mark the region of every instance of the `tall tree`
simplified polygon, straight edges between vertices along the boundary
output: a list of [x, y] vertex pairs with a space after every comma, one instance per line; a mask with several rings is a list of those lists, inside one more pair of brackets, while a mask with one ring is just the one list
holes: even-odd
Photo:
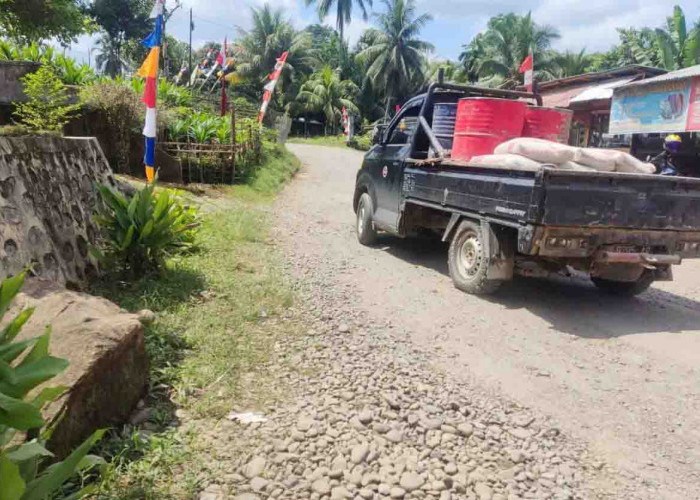
[[475, 37], [469, 44], [463, 45], [463, 50], [459, 57], [462, 72], [467, 81], [474, 83], [478, 81], [479, 77], [480, 64], [486, 57], [486, 42], [484, 33], [478, 33]]
[[476, 62], [480, 79], [497, 77], [501, 87], [512, 88], [522, 83], [522, 76], [519, 71], [520, 65], [530, 52], [534, 54], [536, 76], [540, 79], [551, 79], [553, 64], [548, 52], [552, 41], [558, 38], [559, 34], [553, 27], [537, 25], [533, 20], [530, 13], [524, 16], [510, 13], [494, 17], [489, 20], [487, 29], [483, 36], [485, 54]]
[[591, 59], [589, 55], [585, 53], [585, 49], [583, 49], [579, 52], [572, 52], [567, 50], [563, 53], [556, 54], [553, 58], [553, 69], [554, 75], [558, 78], [564, 78], [579, 75], [585, 73], [591, 65]]
[[326, 133], [330, 127], [332, 133], [341, 122], [342, 114], [342, 108], [346, 108], [349, 113], [357, 114], [359, 110], [353, 101], [360, 91], [356, 84], [349, 80], [341, 80], [339, 71], [333, 70], [330, 66], [326, 66], [319, 71], [313, 74], [310, 79], [302, 85], [298, 98], [306, 110], [321, 112], [326, 116]]
[[359, 62], [368, 64], [367, 75], [374, 87], [386, 89], [386, 115], [392, 102], [407, 95], [425, 82], [426, 53], [433, 50], [432, 44], [418, 39], [421, 30], [433, 19], [429, 14], [416, 15], [415, 0], [382, 0], [388, 11], [376, 15], [377, 29], [368, 36], [373, 39], [373, 43], [361, 51], [357, 56]]
[[267, 2], [262, 8], [251, 8], [253, 24], [251, 30], [240, 30], [241, 36], [237, 42], [235, 49], [238, 54], [238, 74], [247, 80], [257, 91], [261, 95], [268, 75], [272, 72], [278, 58], [285, 50], [290, 52], [278, 84], [283, 104], [288, 104], [295, 99], [304, 76], [312, 73], [311, 38], [309, 33], [297, 32], [285, 17], [283, 9], [273, 9]]
[[667, 18], [666, 28], [655, 29], [656, 41], [661, 65], [666, 69], [671, 70], [679, 69], [696, 64], [700, 61], [700, 30], [697, 23], [694, 29], [688, 30], [684, 13], [680, 6], [676, 5], [672, 15]]
[[152, 26], [149, 15], [153, 4], [152, 0], [94, 0], [89, 10], [96, 23], [102, 28], [109, 40], [103, 38], [101, 46], [103, 55], [106, 50], [110, 50], [112, 54], [103, 56], [113, 62], [109, 67], [110, 71], [106, 74], [113, 76], [121, 75], [124, 57], [122, 50], [125, 43], [131, 39], [140, 39], [146, 36]]
[[60, 42], [66, 45], [75, 40], [77, 36], [89, 30], [90, 26], [89, 20], [85, 15], [82, 0], [0, 0], [0, 36], [12, 39], [17, 42], [25, 43], [38, 42], [46, 39], [55, 38]]
[[334, 4], [336, 8], [336, 23], [341, 39], [344, 39], [344, 27], [350, 23], [352, 19], [352, 9], [355, 4], [361, 9], [364, 21], [368, 19], [368, 13], [367, 6], [372, 7], [374, 0], [305, 0], [306, 6], [315, 4], [321, 21], [328, 15]]

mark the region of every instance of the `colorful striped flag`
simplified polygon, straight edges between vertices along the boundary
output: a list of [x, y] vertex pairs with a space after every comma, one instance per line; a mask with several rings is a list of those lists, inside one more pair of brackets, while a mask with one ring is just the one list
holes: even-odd
[[146, 78], [146, 83], [142, 100], [147, 107], [143, 133], [145, 140], [145, 151], [144, 160], [146, 176], [149, 183], [155, 181], [155, 148], [157, 133], [157, 85], [160, 51], [163, 29], [163, 19], [165, 0], [157, 0], [151, 12], [151, 18], [155, 18], [155, 27], [153, 32], [142, 41], [143, 45], [151, 49], [148, 56], [141, 67], [137, 72], [136, 76]]
[[268, 77], [270, 81], [265, 85], [264, 90], [263, 101], [258, 118], [259, 123], [262, 124], [264, 118], [268, 107], [273, 95], [275, 88], [290, 52], [286, 51], [277, 59], [274, 71]]

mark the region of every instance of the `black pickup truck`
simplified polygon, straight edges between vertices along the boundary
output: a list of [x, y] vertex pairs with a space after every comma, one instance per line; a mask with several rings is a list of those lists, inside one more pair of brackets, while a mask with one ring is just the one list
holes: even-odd
[[573, 269], [587, 273], [599, 288], [620, 295], [635, 295], [645, 290], [656, 280], [672, 280], [671, 267], [686, 258], [700, 258], [700, 179], [639, 174], [568, 171], [544, 167], [537, 171], [480, 167], [453, 160], [431, 127], [434, 106], [438, 103], [454, 103], [466, 96], [485, 96], [538, 99], [537, 95], [438, 83], [432, 83], [426, 92], [411, 99], [386, 127], [381, 128], [357, 175], [353, 204], [357, 217], [357, 235], [361, 244], [373, 245], [379, 230], [402, 237], [428, 233], [450, 242], [448, 254], [449, 271], [456, 287], [469, 293], [489, 294], [517, 274], [528, 276], [544, 276]]

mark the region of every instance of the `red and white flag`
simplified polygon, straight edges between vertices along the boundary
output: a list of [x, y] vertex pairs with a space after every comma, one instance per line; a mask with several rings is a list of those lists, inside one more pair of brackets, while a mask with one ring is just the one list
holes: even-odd
[[273, 95], [275, 88], [290, 52], [286, 51], [276, 60], [274, 71], [268, 77], [270, 81], [264, 87], [265, 91], [263, 97], [263, 101], [258, 118], [259, 123], [262, 123], [268, 107]]
[[531, 52], [522, 63], [519, 69], [519, 73], [524, 74], [524, 83], [527, 91], [532, 93], [533, 87], [533, 74], [534, 60]]

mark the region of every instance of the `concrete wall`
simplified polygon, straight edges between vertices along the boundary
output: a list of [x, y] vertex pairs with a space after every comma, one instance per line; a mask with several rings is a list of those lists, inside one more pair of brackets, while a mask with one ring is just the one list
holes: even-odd
[[21, 80], [26, 74], [34, 72], [40, 67], [39, 63], [19, 61], [0, 61], [0, 104], [8, 104], [19, 101], [24, 101], [26, 97], [23, 90], [23, 83]]
[[111, 170], [95, 138], [61, 138], [49, 136], [26, 137], [0, 137], [0, 278], [13, 275], [31, 264], [36, 275], [60, 283], [79, 287], [86, 279], [97, 272], [97, 262], [89, 255], [89, 248], [96, 240], [98, 229], [92, 219], [97, 197], [94, 186], [96, 182], [116, 186]]

